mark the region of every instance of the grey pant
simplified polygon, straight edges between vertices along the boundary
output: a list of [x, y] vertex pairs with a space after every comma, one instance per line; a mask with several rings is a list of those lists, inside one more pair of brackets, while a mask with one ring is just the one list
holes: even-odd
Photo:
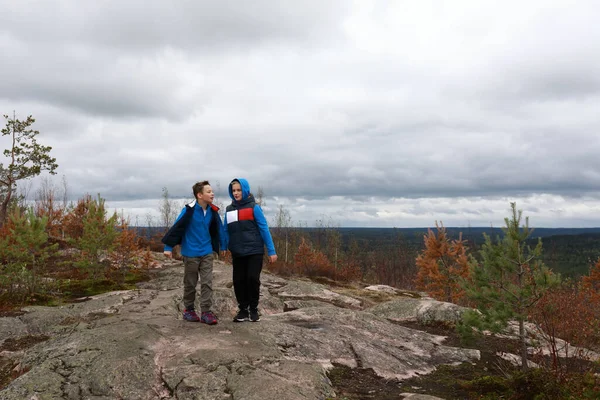
[[196, 288], [199, 276], [201, 285], [200, 290], [200, 308], [202, 312], [210, 311], [212, 306], [212, 289], [213, 263], [214, 257], [212, 253], [208, 255], [200, 257], [183, 257], [184, 265], [184, 276], [183, 280], [184, 286], [183, 302], [187, 310], [195, 309]]

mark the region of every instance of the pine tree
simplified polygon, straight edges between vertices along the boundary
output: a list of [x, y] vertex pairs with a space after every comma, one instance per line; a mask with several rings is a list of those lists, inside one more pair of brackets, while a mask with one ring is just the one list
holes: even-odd
[[74, 241], [76, 246], [81, 252], [79, 260], [75, 264], [76, 266], [87, 269], [91, 274], [92, 280], [97, 280], [105, 273], [105, 268], [102, 262], [103, 254], [111, 251], [114, 246], [114, 241], [117, 235], [116, 227], [117, 219], [117, 215], [115, 212], [110, 218], [106, 218], [107, 214], [105, 207], [105, 201], [98, 194], [98, 199], [89, 202], [87, 212], [83, 217], [83, 231], [82, 236]]
[[64, 234], [71, 242], [75, 242], [83, 236], [84, 228], [83, 222], [85, 217], [89, 211], [90, 204], [94, 201], [90, 195], [88, 194], [78, 200], [76, 205], [72, 205], [68, 207], [62, 221], [62, 229]]
[[118, 226], [118, 233], [114, 241], [113, 251], [109, 255], [112, 267], [121, 273], [121, 277], [124, 283], [126, 276], [130, 269], [134, 267], [139, 249], [138, 239], [134, 230], [130, 229], [127, 221], [123, 218], [121, 218]]
[[28, 294], [32, 294], [41, 289], [41, 278], [47, 261], [57, 250], [58, 244], [49, 245], [46, 231], [47, 217], [37, 217], [31, 207], [23, 214], [19, 208], [15, 208], [10, 214], [8, 223], [3, 228], [3, 233], [0, 238], [0, 258], [2, 265], [3, 275], [14, 277], [21, 282], [15, 282], [17, 287], [23, 287], [27, 289]]
[[55, 170], [58, 166], [56, 163], [56, 159], [49, 156], [52, 147], [38, 144], [36, 138], [39, 132], [29, 127], [36, 121], [32, 116], [28, 116], [25, 121], [20, 121], [14, 117], [11, 119], [6, 115], [3, 116], [7, 120], [6, 127], [1, 130], [3, 136], [9, 136], [11, 140], [11, 146], [3, 152], [4, 156], [8, 158], [8, 162], [6, 166], [0, 163], [0, 186], [2, 197], [0, 204], [0, 226], [6, 221], [8, 212], [16, 187], [18, 181], [36, 176], [45, 170], [51, 174], [55, 174]]
[[534, 248], [529, 247], [526, 242], [533, 230], [529, 228], [528, 218], [525, 219], [525, 224], [521, 227], [522, 211], [517, 211], [515, 203], [511, 203], [512, 214], [511, 218], [505, 218], [504, 237], [493, 242], [489, 236], [485, 235], [485, 242], [480, 252], [482, 260], [473, 270], [472, 279], [464, 281], [467, 296], [476, 306], [479, 312], [466, 312], [461, 330], [465, 335], [473, 326], [481, 331], [486, 330], [498, 332], [505, 328], [511, 320], [517, 320], [519, 327], [520, 352], [522, 368], [527, 370], [527, 336], [525, 325], [529, 311], [542, 297], [547, 290], [559, 282], [559, 277], [551, 272], [541, 261], [542, 243], [540, 238]]
[[455, 303], [459, 303], [465, 294], [460, 281], [469, 278], [471, 265], [475, 261], [468, 258], [466, 246], [461, 233], [458, 240], [450, 240], [443, 224], [436, 223], [437, 233], [428, 228], [428, 234], [424, 236], [425, 249], [418, 255], [416, 262], [418, 269], [416, 280], [417, 289], [426, 291], [430, 295], [438, 300]]
[[[41, 185], [36, 194], [36, 198], [34, 208], [35, 214], [39, 217], [48, 217], [47, 232], [51, 238], [61, 238], [63, 233], [62, 224], [62, 220], [67, 207], [66, 199], [63, 197], [62, 203], [60, 200], [60, 195], [56, 187], [48, 177], [44, 177], [41, 181]], [[64, 188], [62, 195], [66, 197], [66, 188]], [[65, 181], [63, 176], [63, 183]]]

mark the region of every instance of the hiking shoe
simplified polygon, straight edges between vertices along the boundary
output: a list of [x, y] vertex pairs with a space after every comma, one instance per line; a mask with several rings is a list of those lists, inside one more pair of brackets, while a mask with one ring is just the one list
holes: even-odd
[[196, 312], [193, 309], [189, 310], [185, 309], [183, 312], [183, 319], [187, 321], [196, 322], [200, 321], [200, 319]]
[[260, 321], [260, 317], [258, 313], [258, 310], [256, 309], [252, 310], [251, 308], [249, 315], [250, 315], [250, 321], [252, 322], [256, 322]]
[[218, 323], [217, 318], [211, 311], [206, 311], [208, 312], [202, 312], [200, 319], [200, 321], [209, 325], [213, 325]]
[[234, 317], [233, 322], [241, 322], [248, 321], [249, 319], [249, 315], [248, 310], [244, 309], [240, 309], [236, 316]]

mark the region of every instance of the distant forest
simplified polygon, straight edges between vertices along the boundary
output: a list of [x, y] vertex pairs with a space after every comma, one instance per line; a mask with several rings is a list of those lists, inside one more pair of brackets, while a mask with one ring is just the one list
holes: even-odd
[[[333, 230], [339, 233], [341, 243], [340, 250], [345, 253], [351, 253], [351, 246], [360, 249], [361, 256], [371, 253], [388, 254], [394, 254], [396, 248], [401, 248], [406, 257], [414, 261], [419, 253], [424, 249], [424, 242], [423, 237], [427, 232], [427, 228], [338, 228], [332, 227], [308, 228], [304, 227], [282, 228], [270, 228], [275, 236], [283, 236], [286, 229], [293, 231], [301, 236], [308, 237], [316, 248], [325, 251], [327, 244], [327, 232]], [[577, 278], [589, 272], [589, 267], [600, 258], [600, 227], [596, 228], [534, 228], [530, 241], [531, 246], [535, 246], [539, 237], [543, 240], [543, 259], [546, 265], [566, 278]], [[485, 227], [446, 227], [450, 239], [458, 239], [460, 232], [474, 258], [479, 258], [478, 250], [484, 241], [484, 233], [494, 238], [504, 235], [500, 228]], [[150, 230], [154, 233], [163, 229], [155, 228]], [[148, 234], [147, 228], [138, 227], [142, 230]], [[278, 249], [278, 253], [282, 253], [283, 249]]]
[[[600, 256], [600, 227], [596, 228], [534, 228], [530, 241], [532, 246], [536, 245], [538, 238], [542, 238], [544, 263], [554, 271], [559, 273], [564, 277], [576, 278], [588, 273], [591, 265], [597, 261]], [[352, 241], [356, 241], [360, 249], [365, 252], [375, 252], [388, 250], [394, 246], [402, 246], [412, 256], [416, 257], [424, 248], [423, 236], [427, 233], [427, 228], [296, 228], [307, 234], [316, 245], [325, 238], [324, 229], [335, 229], [341, 234], [342, 251], [348, 251]], [[466, 227], [462, 228], [454, 227], [446, 227], [450, 239], [458, 239], [460, 233], [468, 245], [470, 252], [474, 257], [478, 258], [478, 251], [484, 240], [484, 233], [494, 239], [498, 236], [504, 236], [501, 228]]]

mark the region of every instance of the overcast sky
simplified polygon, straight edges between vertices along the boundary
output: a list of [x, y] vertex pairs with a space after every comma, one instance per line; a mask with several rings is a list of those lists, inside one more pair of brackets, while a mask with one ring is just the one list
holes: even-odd
[[[0, 114], [34, 115], [40, 144], [50, 145], [59, 165], [55, 182], [66, 176], [71, 198], [100, 193], [110, 206], [140, 220], [157, 213], [162, 187], [167, 187], [173, 199], [192, 200], [191, 186], [198, 180], [209, 179], [222, 202], [229, 202], [225, 189], [233, 177], [246, 177], [254, 191], [261, 186], [266, 196], [265, 212], [270, 221], [281, 203], [296, 222], [310, 225], [323, 217], [340, 226], [424, 227], [441, 220], [446, 226], [501, 226], [513, 200], [536, 227], [600, 227], [600, 1], [459, 1], [369, 1], [365, 0], [239, 1], [26, 1], [0, 0]], [[2, 137], [1, 148], [8, 148], [8, 138]]]

